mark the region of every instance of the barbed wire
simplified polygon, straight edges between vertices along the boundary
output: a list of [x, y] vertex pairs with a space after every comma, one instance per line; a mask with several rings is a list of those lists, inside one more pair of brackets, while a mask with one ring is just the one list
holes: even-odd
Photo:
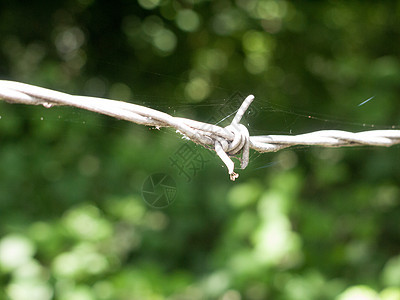
[[358, 146], [364, 145], [381, 146], [391, 146], [395, 144], [400, 144], [400, 130], [373, 130], [354, 133], [336, 130], [324, 130], [298, 135], [272, 135], [250, 136], [248, 129], [240, 122], [244, 114], [254, 99], [253, 94], [246, 97], [229, 126], [224, 127], [179, 117], [174, 117], [166, 113], [157, 110], [126, 102], [94, 97], [72, 95], [40, 87], [13, 81], [0, 80], [0, 98], [7, 102], [34, 105], [42, 105], [47, 108], [62, 105], [71, 106], [103, 114], [142, 125], [159, 127], [172, 127], [184, 137], [208, 148], [213, 148], [227, 167], [230, 179], [234, 181], [239, 175], [234, 172], [234, 163], [230, 157], [236, 156], [240, 160], [242, 170], [249, 164], [249, 155], [250, 149], [260, 152], [275, 152], [288, 147], [300, 145], [307, 145], [329, 147]]

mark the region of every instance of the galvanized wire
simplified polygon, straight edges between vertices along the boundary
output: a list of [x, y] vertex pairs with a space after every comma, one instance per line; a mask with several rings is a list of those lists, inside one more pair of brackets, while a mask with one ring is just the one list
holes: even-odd
[[125, 102], [100, 98], [83, 96], [76, 96], [22, 83], [11, 81], [0, 80], [0, 98], [8, 102], [35, 105], [42, 105], [47, 108], [60, 105], [72, 106], [107, 115], [142, 125], [160, 127], [170, 127], [175, 128], [177, 132], [196, 143], [213, 148], [228, 168], [231, 180], [235, 180], [239, 176], [234, 171], [234, 164], [230, 157], [240, 154], [241, 168], [244, 169], [248, 165], [250, 148], [260, 152], [275, 152], [284, 148], [299, 145], [313, 145], [328, 147], [359, 146], [363, 145], [382, 146], [391, 146], [395, 144], [400, 144], [400, 130], [373, 130], [354, 133], [336, 130], [325, 130], [297, 135], [272, 135], [250, 136], [248, 129], [239, 122], [254, 99], [253, 94], [246, 97], [229, 126], [223, 128], [219, 126], [184, 118], [176, 117], [147, 107]]

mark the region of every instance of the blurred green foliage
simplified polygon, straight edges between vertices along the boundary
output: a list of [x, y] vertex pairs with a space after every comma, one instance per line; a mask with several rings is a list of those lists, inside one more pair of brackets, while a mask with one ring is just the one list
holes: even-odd
[[[170, 163], [170, 158], [185, 142], [169, 129], [153, 130], [91, 113], [63, 107], [49, 109], [8, 104], [0, 101], [0, 299], [31, 300], [219, 299], [223, 300], [300, 299], [371, 299], [400, 300], [400, 164], [398, 147], [382, 148], [329, 149], [301, 147], [272, 154], [253, 154], [250, 165], [234, 183], [230, 182], [222, 163], [206, 150], [193, 147], [209, 161], [189, 181]], [[155, 108], [176, 115], [206, 121], [226, 106], [235, 94], [255, 93], [254, 114], [245, 118], [251, 134], [300, 133], [323, 129], [365, 130], [377, 128], [398, 128], [400, 113], [400, 1], [379, 1], [175, 0], [102, 1], [98, 0], [41, 1], [0, 1], [0, 75], [2, 79], [21, 81], [71, 93], [120, 99]], [[165, 172], [176, 180], [176, 200], [167, 209], [157, 210], [147, 205], [141, 195], [142, 183], [154, 172]], [[372, 100], [362, 106], [357, 105], [373, 96]]]

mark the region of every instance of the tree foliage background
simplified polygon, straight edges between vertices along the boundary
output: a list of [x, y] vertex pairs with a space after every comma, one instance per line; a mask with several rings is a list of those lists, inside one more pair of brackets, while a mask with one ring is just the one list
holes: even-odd
[[[25, 300], [66, 299], [70, 300], [169, 299], [378, 299], [391, 300], [400, 299], [400, 172], [399, 147], [385, 148], [363, 147], [349, 149], [295, 148], [272, 154], [253, 154], [249, 166], [234, 183], [230, 182], [225, 168], [212, 152], [187, 143], [170, 129], [154, 130], [92, 113], [64, 107], [55, 108], [31, 107], [0, 102], [0, 299]], [[70, 0], [52, 1], [0, 1], [0, 78], [29, 83], [75, 94], [113, 98], [148, 106], [175, 115], [204, 121], [221, 119], [234, 111], [241, 96], [253, 93], [256, 99], [244, 121], [252, 134], [294, 134], [323, 129], [363, 130], [398, 127], [400, 114], [400, 1], [379, 1], [174, 0]], [[151, 208], [142, 198], [142, 188], [147, 176], [162, 172], [175, 179], [177, 195], [173, 203], [165, 209]], [[188, 145], [195, 156], [203, 158], [200, 167], [180, 169], [171, 163], [178, 151]], [[363, 105], [357, 106], [369, 97], [375, 97]]]

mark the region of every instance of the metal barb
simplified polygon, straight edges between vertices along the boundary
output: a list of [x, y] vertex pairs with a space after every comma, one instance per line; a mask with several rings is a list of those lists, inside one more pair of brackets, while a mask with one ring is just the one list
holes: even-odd
[[250, 95], [248, 96], [247, 96], [238, 110], [233, 120], [232, 119], [232, 124], [239, 124], [244, 114], [247, 110], [250, 105], [254, 99], [255, 98], [254, 95]]

